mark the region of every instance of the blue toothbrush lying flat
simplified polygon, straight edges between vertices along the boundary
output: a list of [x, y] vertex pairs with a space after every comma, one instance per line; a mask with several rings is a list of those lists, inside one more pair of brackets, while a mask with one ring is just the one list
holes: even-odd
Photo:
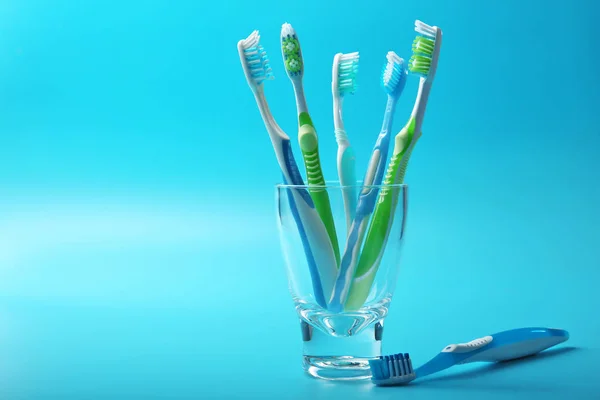
[[545, 328], [522, 328], [502, 332], [480, 338], [467, 343], [453, 344], [446, 346], [441, 353], [422, 366], [414, 370], [408, 353], [401, 353], [389, 356], [383, 356], [378, 359], [369, 361], [372, 374], [372, 380], [376, 385], [383, 386], [404, 385], [418, 378], [424, 377], [451, 367], [455, 365], [477, 362], [494, 362], [512, 360], [533, 355], [568, 340], [570, 334], [565, 330]]

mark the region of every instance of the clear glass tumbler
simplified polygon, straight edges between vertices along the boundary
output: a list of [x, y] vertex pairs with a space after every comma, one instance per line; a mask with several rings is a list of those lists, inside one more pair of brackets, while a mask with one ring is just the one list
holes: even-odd
[[[300, 322], [303, 345], [303, 369], [314, 377], [339, 380], [365, 379], [371, 376], [368, 361], [381, 355], [383, 324], [391, 302], [399, 272], [399, 258], [404, 231], [407, 207], [407, 185], [349, 186], [342, 187], [337, 183], [328, 183], [323, 186], [276, 185], [277, 220], [290, 290]], [[367, 201], [358, 200], [361, 193], [371, 193]], [[339, 255], [336, 254], [335, 247], [339, 248]]]

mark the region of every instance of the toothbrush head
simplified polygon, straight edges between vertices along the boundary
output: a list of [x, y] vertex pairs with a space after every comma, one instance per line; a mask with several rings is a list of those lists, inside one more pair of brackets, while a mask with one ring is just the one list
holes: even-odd
[[341, 96], [348, 94], [354, 94], [357, 88], [357, 78], [359, 62], [359, 52], [355, 52], [351, 53], [339, 53], [334, 57], [333, 86], [334, 91]]
[[385, 386], [404, 385], [417, 378], [412, 366], [412, 362], [408, 353], [401, 353], [389, 356], [380, 356], [379, 359], [369, 360], [373, 383], [379, 386]]
[[254, 88], [258, 88], [266, 80], [270, 80], [275, 79], [273, 75], [266, 52], [260, 43], [260, 37], [259, 33], [256, 29], [245, 39], [240, 40], [238, 43], [238, 50], [243, 68], [249, 85]]
[[286, 72], [290, 78], [303, 77], [304, 68], [302, 54], [300, 44], [295, 30], [289, 22], [282, 25], [281, 34], [281, 46]]
[[409, 70], [413, 73], [419, 75], [428, 80], [433, 80], [436, 70], [441, 46], [442, 36], [442, 30], [438, 27], [430, 26], [418, 20], [415, 23], [415, 31], [419, 34], [413, 42], [412, 48], [413, 54], [409, 62]]
[[394, 52], [391, 51], [386, 54], [387, 62], [383, 69], [382, 76], [382, 86], [387, 94], [393, 96], [399, 96], [404, 88], [407, 80], [407, 70], [405, 65], [405, 61]]

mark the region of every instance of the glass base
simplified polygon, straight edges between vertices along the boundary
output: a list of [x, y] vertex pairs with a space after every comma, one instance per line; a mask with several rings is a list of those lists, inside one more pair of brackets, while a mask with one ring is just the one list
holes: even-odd
[[302, 363], [304, 371], [313, 377], [330, 380], [352, 380], [367, 379], [372, 376], [369, 365], [369, 360], [378, 358], [381, 354], [381, 343], [383, 328], [382, 322], [377, 322], [365, 327], [357, 334], [342, 337], [333, 335], [330, 331], [325, 332], [301, 320], [301, 325], [303, 341], [303, 354]]
[[303, 368], [308, 374], [316, 378], [331, 380], [357, 380], [368, 379], [372, 376], [367, 358], [357, 358], [348, 356], [332, 357], [317, 357], [303, 356]]

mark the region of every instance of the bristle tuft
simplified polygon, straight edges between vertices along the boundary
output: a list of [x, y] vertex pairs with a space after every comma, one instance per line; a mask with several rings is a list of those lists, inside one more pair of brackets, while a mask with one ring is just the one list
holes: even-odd
[[359, 63], [359, 53], [357, 52], [342, 54], [339, 59], [338, 68], [338, 90], [341, 95], [350, 94], [354, 94], [357, 89], [357, 78]]
[[436, 40], [439, 28], [425, 24], [421, 21], [417, 20], [415, 23], [415, 30], [419, 35], [414, 39], [412, 47], [413, 54], [409, 62], [409, 70], [410, 72], [426, 78], [428, 75], [430, 70], [432, 58], [435, 50]]
[[387, 62], [383, 69], [382, 78], [382, 84], [387, 94], [399, 94], [403, 89], [406, 82], [406, 70], [403, 59], [398, 56], [395, 52], [391, 51], [386, 54]]
[[285, 68], [287, 73], [291, 77], [303, 76], [303, 59], [300, 44], [295, 30], [289, 22], [282, 25], [281, 36], [281, 45]]
[[416, 20], [415, 23], [415, 31], [420, 34], [429, 37], [435, 38], [437, 30], [437, 28], [426, 24], [420, 20]]
[[266, 51], [264, 49], [260, 43], [260, 34], [255, 29], [247, 38], [241, 42], [244, 56], [245, 66], [251, 79], [258, 85], [262, 84], [266, 80], [274, 79]]
[[373, 382], [378, 385], [403, 385], [410, 382], [416, 378], [409, 355], [408, 353], [399, 353], [388, 356], [382, 356], [377, 359], [369, 361]]

